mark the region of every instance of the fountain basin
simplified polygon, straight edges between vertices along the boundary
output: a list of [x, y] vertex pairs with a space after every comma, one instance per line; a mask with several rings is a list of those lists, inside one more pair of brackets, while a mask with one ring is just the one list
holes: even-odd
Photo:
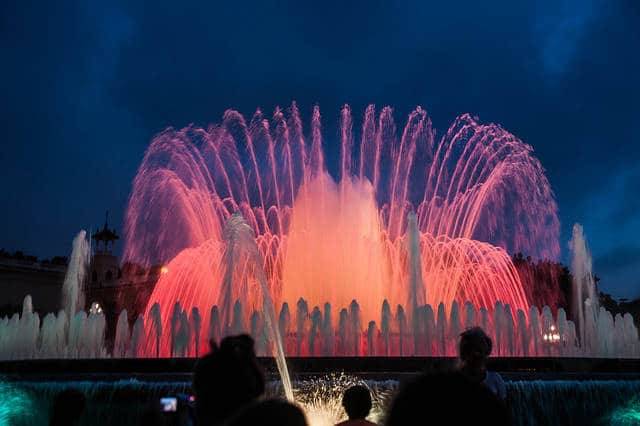
[[[54, 361], [41, 361], [30, 363], [2, 363], [2, 372], [9, 373], [0, 384], [0, 412], [7, 419], [20, 418], [16, 424], [46, 425], [49, 407], [55, 394], [67, 388], [78, 389], [87, 396], [87, 407], [82, 424], [100, 425], [104, 424], [139, 425], [146, 410], [154, 410], [162, 396], [191, 393], [191, 378], [187, 368], [192, 366], [193, 360], [128, 360], [134, 362], [77, 361], [57, 363], [61, 367], [72, 367], [70, 371], [45, 373], [45, 367], [55, 365]], [[520, 360], [514, 365], [511, 360], [496, 359], [493, 363], [494, 367], [501, 365], [512, 370], [502, 372], [506, 380], [509, 406], [516, 426], [542, 424], [551, 417], [561, 424], [634, 424], [626, 422], [634, 413], [640, 393], [640, 372], [632, 362], [621, 361], [615, 364], [599, 360], [585, 361], [573, 366], [570, 362], [545, 359], [527, 365]], [[307, 360], [292, 360], [291, 365], [296, 372], [293, 383], [296, 397], [307, 411], [311, 425], [333, 424], [341, 418], [340, 397], [344, 388], [355, 381], [364, 381], [372, 391], [374, 398], [373, 418], [379, 420], [397, 388], [415, 373], [408, 371], [417, 367], [412, 360], [398, 359], [382, 364], [388, 367], [356, 374], [326, 374], [341, 368], [334, 368], [323, 373], [313, 371], [327, 366]], [[279, 381], [269, 381], [267, 394], [278, 395], [283, 393]], [[428, 363], [430, 367], [451, 365], [453, 359], [435, 359]], [[337, 362], [344, 368], [357, 369], [357, 359], [348, 359]], [[175, 368], [160, 374], [151, 371], [162, 366]], [[272, 360], [260, 360], [268, 367], [276, 368]], [[133, 370], [128, 374], [121, 370], [125, 365]], [[370, 358], [368, 367], [376, 367]], [[560, 367], [566, 371], [550, 371]], [[390, 372], [389, 368], [405, 371]], [[307, 371], [295, 369], [306, 366]], [[425, 409], [428, 417], [428, 402]]]

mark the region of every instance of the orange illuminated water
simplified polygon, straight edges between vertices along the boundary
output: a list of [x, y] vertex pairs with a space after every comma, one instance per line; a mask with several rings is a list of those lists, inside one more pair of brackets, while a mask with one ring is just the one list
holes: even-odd
[[[409, 115], [403, 128], [397, 128], [389, 106], [377, 113], [372, 105], [366, 109], [360, 128], [354, 129], [350, 107], [341, 109], [338, 140], [323, 140], [319, 108], [314, 108], [309, 129], [305, 129], [295, 104], [285, 113], [278, 108], [269, 120], [259, 110], [248, 123], [240, 113], [227, 110], [221, 123], [205, 129], [192, 126], [180, 130], [168, 129], [156, 136], [148, 149], [134, 181], [126, 217], [124, 260], [146, 266], [165, 265], [148, 303], [147, 313], [155, 302], [160, 303], [164, 328], [168, 330], [175, 301], [188, 313], [196, 306], [208, 324], [211, 307], [218, 306], [222, 312], [221, 328], [232, 330], [232, 305], [239, 299], [247, 329], [253, 312], [262, 310], [262, 295], [249, 271], [254, 265], [229, 265], [225, 258], [224, 224], [233, 213], [240, 212], [252, 229], [263, 263], [271, 296], [278, 308], [286, 301], [295, 325], [298, 300], [304, 298], [310, 311], [329, 302], [337, 325], [339, 311], [357, 300], [362, 330], [373, 320], [380, 324], [382, 302], [409, 307], [417, 300], [435, 307], [442, 302], [448, 311], [454, 301], [491, 309], [498, 300], [528, 314], [530, 304], [508, 253], [523, 252], [537, 257], [556, 258], [559, 253], [557, 207], [544, 171], [530, 147], [499, 126], [480, 124], [468, 114], [458, 118], [444, 135], [437, 139], [426, 111], [418, 108]], [[410, 212], [415, 212], [419, 237], [419, 256], [411, 261], [407, 223]], [[325, 158], [324, 144], [340, 143], [339, 159]], [[410, 262], [419, 267], [419, 285], [414, 288], [410, 282]], [[325, 163], [339, 164], [337, 176], [330, 176]], [[232, 274], [231, 288], [222, 289], [226, 274]]]

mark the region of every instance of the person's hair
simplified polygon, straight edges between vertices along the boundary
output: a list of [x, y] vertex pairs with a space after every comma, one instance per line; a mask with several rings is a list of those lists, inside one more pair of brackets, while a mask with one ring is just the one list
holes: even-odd
[[67, 389], [58, 393], [54, 399], [50, 414], [49, 423], [50, 426], [70, 426], [76, 424], [79, 420], [83, 413], [85, 408], [85, 397], [83, 393], [75, 389]]
[[305, 416], [302, 410], [296, 405], [284, 400], [278, 399], [270, 399], [251, 404], [243, 408], [228, 420], [225, 424], [227, 426], [253, 426], [257, 425], [268, 426], [279, 426], [283, 425], [292, 426], [306, 426], [307, 424]]
[[222, 422], [243, 406], [252, 402], [264, 393], [265, 383], [263, 374], [257, 362], [254, 350], [254, 341], [250, 336], [246, 335], [224, 337], [219, 347], [212, 343], [212, 351], [200, 359], [196, 365], [194, 372], [193, 385], [196, 396], [196, 412], [199, 424], [208, 425]]
[[385, 424], [389, 426], [395, 426], [413, 424], [418, 419], [423, 418], [431, 424], [446, 424], [509, 425], [509, 416], [504, 405], [486, 387], [479, 383], [472, 382], [457, 372], [442, 372], [422, 375], [402, 387], [394, 399], [388, 412]]
[[364, 419], [369, 413], [372, 407], [371, 395], [369, 390], [366, 386], [360, 385], [356, 385], [347, 389], [343, 395], [342, 404], [350, 420], [351, 419]]
[[466, 330], [460, 334], [459, 345], [459, 355], [461, 359], [465, 359], [475, 353], [480, 353], [487, 357], [492, 353], [492, 339], [486, 334], [482, 328], [478, 327], [473, 327]]

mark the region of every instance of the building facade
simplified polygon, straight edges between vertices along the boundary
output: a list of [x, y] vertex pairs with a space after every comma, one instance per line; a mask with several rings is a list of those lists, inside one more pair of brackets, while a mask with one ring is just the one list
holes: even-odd
[[[115, 331], [115, 324], [122, 309], [127, 310], [129, 320], [132, 324], [139, 314], [143, 313], [145, 307], [160, 273], [160, 267], [146, 268], [132, 264], [121, 265], [113, 250], [120, 236], [105, 222], [104, 227], [91, 236], [93, 242], [86, 280], [83, 286], [86, 311], [93, 305], [98, 304], [107, 318], [108, 326], [107, 330], [108, 336]], [[46, 313], [59, 311], [62, 306], [62, 289], [67, 266], [67, 258], [57, 257], [51, 260], [42, 261], [32, 256], [26, 256], [19, 252], [11, 254], [0, 250], [0, 286], [3, 295], [0, 304], [0, 316], [10, 316], [17, 312], [21, 312], [24, 297], [30, 294], [34, 310], [43, 317]]]
[[24, 296], [31, 295], [34, 309], [39, 312], [56, 312], [60, 309], [61, 301], [61, 291], [66, 269], [66, 258], [55, 258], [50, 261], [42, 261], [30, 256], [26, 256], [20, 252], [10, 253], [2, 251], [0, 255], [0, 286], [2, 293], [2, 298], [0, 302], [0, 316], [9, 316], [16, 312], [21, 312]]

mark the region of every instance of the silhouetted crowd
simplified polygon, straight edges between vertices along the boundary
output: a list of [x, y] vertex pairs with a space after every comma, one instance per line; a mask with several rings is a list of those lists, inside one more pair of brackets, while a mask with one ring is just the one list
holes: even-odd
[[[278, 425], [304, 426], [308, 424], [305, 414], [298, 405], [283, 399], [265, 398], [265, 378], [256, 358], [253, 339], [247, 335], [225, 337], [218, 345], [212, 343], [211, 352], [200, 359], [196, 365], [193, 377], [193, 397], [179, 397], [162, 400], [161, 407], [154, 407], [145, 414], [142, 425], [208, 426], [221, 425], [233, 426]], [[422, 424], [439, 425], [477, 424], [482, 425], [509, 425], [510, 419], [505, 403], [506, 393], [505, 385], [499, 374], [486, 370], [487, 361], [492, 349], [492, 341], [480, 327], [467, 330], [461, 334], [459, 344], [460, 367], [453, 371], [423, 374], [402, 385], [387, 409], [383, 423], [389, 426]], [[356, 385], [345, 390], [342, 403], [348, 419], [338, 426], [368, 426], [376, 424], [367, 420], [373, 407], [370, 390], [364, 385]], [[85, 405], [84, 396], [79, 391], [67, 390], [56, 396], [50, 415], [50, 426], [77, 425]]]

